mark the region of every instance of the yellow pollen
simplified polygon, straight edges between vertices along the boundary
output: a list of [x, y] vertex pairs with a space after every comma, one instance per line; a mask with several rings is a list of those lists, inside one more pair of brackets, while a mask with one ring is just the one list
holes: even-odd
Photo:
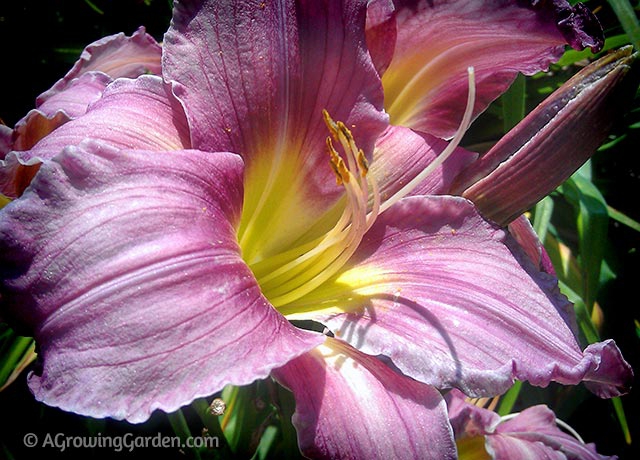
[[357, 160], [359, 168], [361, 172], [361, 176], [363, 177], [367, 174], [369, 170], [369, 166], [368, 161], [365, 156], [363, 151], [360, 149], [358, 153]]
[[337, 185], [342, 185], [349, 182], [349, 171], [346, 166], [339, 154], [335, 149], [332, 142], [330, 137], [327, 137], [326, 142], [328, 152], [330, 156], [330, 163], [333, 170], [336, 175], [336, 179]]

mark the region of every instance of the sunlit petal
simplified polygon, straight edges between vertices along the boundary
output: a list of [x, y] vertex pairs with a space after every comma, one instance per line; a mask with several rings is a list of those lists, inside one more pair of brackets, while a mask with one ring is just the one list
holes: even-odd
[[29, 384], [37, 399], [63, 409], [95, 417], [111, 417], [139, 423], [147, 419], [155, 408], [171, 412], [199, 397], [212, 394], [229, 384], [248, 384], [323, 342], [323, 336], [292, 327], [263, 297], [253, 275], [242, 260], [235, 234], [242, 206], [242, 162], [237, 155], [189, 150], [173, 152], [122, 151], [93, 142], [69, 148], [43, 166], [24, 196], [6, 206], [0, 216], [0, 270], [3, 313], [32, 331], [39, 346], [40, 363], [29, 376]]
[[323, 322], [337, 335], [366, 353], [387, 355], [407, 375], [438, 387], [458, 387], [470, 395], [483, 396], [499, 394], [507, 389], [515, 378], [543, 387], [552, 381], [575, 385], [584, 379], [592, 390], [604, 398], [627, 391], [633, 373], [612, 341], [589, 346], [583, 353], [576, 339], [574, 314], [568, 300], [559, 293], [555, 278], [538, 270], [514, 241], [505, 236], [504, 232], [484, 221], [468, 200], [451, 197], [411, 197], [405, 199], [382, 214], [366, 236], [347, 269], [316, 291], [281, 310], [292, 318], [308, 318]]
[[343, 342], [328, 337], [325, 344], [310, 352], [295, 359], [273, 373], [277, 380], [292, 391], [296, 400], [296, 411], [293, 417], [293, 423], [297, 430], [301, 451], [310, 458], [341, 459], [379, 459], [406, 458], [443, 460], [455, 457], [455, 449], [443, 399], [437, 390], [396, 373], [380, 360], [359, 352]]
[[205, 150], [222, 150], [240, 153], [247, 163], [245, 215], [240, 231], [247, 259], [258, 260], [282, 250], [309, 230], [309, 223], [318, 219], [342, 194], [329, 164], [325, 141], [328, 133], [322, 114], [323, 109], [351, 129], [359, 147], [370, 157], [376, 137], [385, 128], [387, 117], [382, 111], [383, 96], [380, 81], [366, 48], [364, 28], [366, 12], [364, 2], [349, 0], [330, 2], [311, 0], [296, 2], [290, 0], [279, 2], [234, 3], [211, 1], [182, 1], [177, 4], [171, 29], [165, 36], [163, 65], [166, 78], [174, 83], [175, 94], [183, 102], [192, 132], [193, 147]]
[[571, 10], [566, 1], [548, 2], [533, 2], [536, 6], [527, 6], [528, 2], [512, 1], [454, 0], [418, 1], [397, 1], [397, 37], [393, 60], [383, 76], [385, 95], [385, 107], [390, 115], [392, 124], [410, 127], [442, 137], [450, 137], [459, 124], [465, 105], [467, 78], [466, 69], [470, 66], [474, 67], [476, 74], [477, 94], [474, 113], [478, 114], [508, 87], [519, 71], [529, 76], [544, 69], [561, 56], [568, 40], [577, 48], [601, 46], [602, 31], [597, 21], [586, 8]]

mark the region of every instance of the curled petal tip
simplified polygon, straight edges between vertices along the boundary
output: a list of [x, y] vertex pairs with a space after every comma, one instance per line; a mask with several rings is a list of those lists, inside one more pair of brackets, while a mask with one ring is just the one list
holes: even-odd
[[624, 113], [625, 102], [636, 89], [638, 82], [638, 73], [633, 65], [638, 56], [629, 45], [597, 60], [580, 71], [538, 106], [522, 121], [501, 139], [489, 152], [459, 175], [452, 187], [453, 191], [475, 202], [484, 216], [502, 225], [507, 224], [561, 184], [594, 154], [604, 140], [620, 114]]

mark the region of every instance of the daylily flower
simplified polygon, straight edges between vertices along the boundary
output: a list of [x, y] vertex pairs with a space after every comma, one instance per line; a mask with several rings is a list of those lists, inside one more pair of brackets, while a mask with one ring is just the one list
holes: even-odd
[[[596, 452], [595, 445], [585, 443], [574, 430], [563, 422], [556, 419], [555, 414], [546, 405], [539, 405], [527, 408], [520, 413], [502, 417], [492, 411], [475, 405], [465, 400], [465, 396], [457, 390], [453, 390], [446, 395], [450, 419], [455, 435], [460, 458], [507, 460], [517, 458], [524, 459], [557, 458], [576, 460], [600, 460], [616, 458], [600, 455]], [[558, 425], [570, 432], [562, 431]]]
[[[176, 1], [172, 24], [163, 41], [162, 75], [113, 80], [84, 114], [58, 127], [26, 152], [9, 154], [24, 162], [36, 159], [44, 163], [23, 195], [0, 211], [0, 272], [2, 312], [34, 336], [39, 346], [40, 365], [28, 378], [37, 400], [80, 414], [142, 422], [156, 409], [171, 411], [231, 384], [242, 385], [271, 376], [293, 391], [297, 406], [294, 420], [302, 452], [313, 457], [375, 457], [454, 458], [453, 435], [440, 389], [456, 387], [473, 396], [501, 394], [518, 378], [539, 385], [586, 382], [594, 393], [606, 398], [625, 392], [632, 372], [612, 340], [579, 348], [571, 305], [557, 290], [556, 280], [533, 265], [510, 234], [483, 219], [471, 202], [461, 197], [439, 196], [474, 155], [456, 147], [474, 115], [505, 88], [516, 71], [536, 72], [558, 57], [568, 32], [557, 29], [554, 4], [539, 11], [511, 1], [498, 6], [483, 2], [420, 2], [414, 7], [353, 0], [337, 1], [222, 2]], [[385, 106], [395, 98], [389, 82], [428, 74], [421, 64], [441, 80], [414, 93], [421, 107], [411, 114]], [[415, 32], [417, 24], [429, 24], [432, 52], [421, 57], [405, 52], [425, 38]], [[324, 324], [332, 337], [296, 326], [301, 319]], [[391, 54], [383, 48], [384, 38], [396, 38]], [[498, 36], [518, 44], [504, 49]], [[480, 10], [495, 22], [480, 22]], [[452, 137], [450, 144], [433, 135]]]

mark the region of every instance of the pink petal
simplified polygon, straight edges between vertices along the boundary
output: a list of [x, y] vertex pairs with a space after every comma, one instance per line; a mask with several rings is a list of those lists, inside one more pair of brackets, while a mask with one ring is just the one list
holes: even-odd
[[433, 388], [397, 374], [376, 358], [361, 353], [339, 340], [327, 338], [325, 344], [310, 352], [297, 358], [274, 372], [276, 379], [293, 392], [296, 402], [296, 411], [293, 416], [293, 422], [298, 434], [299, 445], [303, 454], [311, 458], [342, 459], [389, 459], [394, 458], [439, 459], [456, 458], [451, 428], [447, 420], [446, 407], [440, 394]]
[[612, 458], [597, 454], [594, 444], [584, 444], [577, 439], [560, 430], [557, 426], [555, 414], [547, 406], [538, 405], [526, 409], [514, 417], [503, 422], [497, 413], [466, 402], [462, 393], [453, 389], [446, 397], [449, 409], [449, 415], [457, 440], [479, 436], [486, 436], [486, 447], [492, 458], [499, 460], [521, 459], [536, 460], [540, 459], [577, 460], [602, 460]]
[[[373, 160], [371, 164], [370, 173], [378, 184], [382, 199], [389, 198], [432, 163], [447, 146], [447, 142], [430, 135], [416, 132], [404, 127], [389, 126], [377, 140]], [[415, 195], [440, 194], [447, 193], [455, 177], [467, 166], [477, 159], [477, 154], [458, 147], [447, 160], [411, 192]]]
[[484, 396], [500, 394], [510, 387], [516, 377], [541, 387], [553, 381], [571, 385], [586, 380], [596, 394], [606, 398], [626, 391], [632, 378], [632, 371], [612, 341], [591, 345], [583, 352], [576, 340], [574, 315], [570, 303], [558, 291], [556, 279], [548, 274], [539, 272], [515, 242], [481, 218], [471, 203], [460, 197], [407, 197], [382, 214], [368, 233], [347, 267], [336, 278], [282, 311], [294, 318], [309, 318], [322, 322], [337, 335], [368, 354], [388, 356], [406, 375], [437, 387], [458, 387], [469, 395]]
[[599, 46], [602, 32], [595, 18], [584, 7], [572, 11], [566, 1], [542, 2], [536, 7], [528, 7], [519, 1], [448, 0], [424, 1], [401, 1], [396, 14], [398, 30], [394, 58], [383, 76], [386, 109], [390, 115], [392, 124], [406, 126], [442, 137], [451, 137], [459, 124], [466, 104], [467, 84], [467, 67], [474, 67], [476, 74], [477, 93], [475, 113], [480, 113], [509, 86], [519, 71], [529, 76], [546, 68], [562, 55], [567, 39], [576, 47]]
[[377, 70], [382, 75], [389, 65], [393, 57], [395, 43], [397, 32], [395, 18], [395, 7], [392, 0], [369, 0], [367, 5], [366, 26], [366, 38], [367, 46]]
[[[224, 2], [206, 1], [182, 1], [176, 5], [172, 26], [164, 40], [163, 72], [168, 81], [174, 82], [174, 92], [184, 105], [192, 132], [193, 146], [203, 150], [240, 152], [247, 164], [246, 201], [247, 216], [255, 215], [263, 221], [260, 211], [268, 208], [271, 225], [264, 238], [287, 234], [287, 244], [309, 230], [308, 222], [316, 221], [341, 195], [342, 189], [338, 187], [326, 153], [326, 138], [329, 134], [321, 112], [325, 108], [334, 119], [344, 122], [352, 132], [357, 144], [370, 158], [376, 138], [386, 125], [387, 117], [382, 111], [383, 94], [379, 78], [366, 48], [364, 1], [320, 2], [315, 0], [270, 2]], [[271, 253], [281, 250], [281, 241], [263, 241], [263, 248], [275, 247]], [[290, 215], [304, 215], [309, 218], [292, 220]], [[278, 188], [278, 184], [287, 184], [285, 189]]]
[[531, 261], [538, 270], [548, 273], [553, 276], [557, 276], [550, 258], [547, 252], [531, 224], [526, 216], [522, 215], [510, 223], [508, 227], [509, 232], [514, 238]]
[[7, 153], [11, 150], [12, 142], [13, 130], [4, 124], [0, 123], [0, 159], [4, 159]]
[[150, 35], [146, 34], [144, 27], [140, 27], [130, 38], [121, 33], [105, 37], [87, 46], [83, 51], [79, 59], [68, 73], [49, 90], [38, 97], [36, 103], [38, 107], [50, 98], [67, 89], [70, 84], [77, 78], [86, 73], [99, 72], [107, 75], [112, 79], [123, 77], [132, 78], [149, 73], [157, 75], [161, 75], [161, 56], [162, 50], [159, 44]]
[[106, 87], [113, 79], [107, 75], [99, 72], [92, 72], [83, 74], [79, 77], [72, 80], [67, 84], [64, 91], [51, 92], [45, 97], [41, 97], [38, 107], [39, 111], [50, 116], [62, 110], [69, 118], [77, 118], [85, 113], [89, 105], [95, 102], [101, 97], [103, 92]]
[[466, 397], [460, 390], [453, 389], [446, 393], [445, 399], [447, 403], [449, 416], [450, 420], [456, 439], [468, 437], [483, 436], [494, 432], [501, 419], [497, 413], [474, 405], [466, 402]]
[[155, 410], [173, 411], [197, 397], [211, 395], [229, 384], [247, 384], [322, 343], [323, 336], [292, 327], [263, 297], [253, 275], [242, 260], [235, 236], [242, 205], [243, 163], [237, 155], [190, 150], [171, 152], [122, 151], [92, 141], [69, 148], [44, 165], [25, 194], [5, 207], [0, 215], [0, 292], [3, 302], [2, 316], [14, 319], [33, 334], [39, 347], [40, 366], [29, 375], [29, 385], [39, 401], [81, 414], [143, 422]]
[[594, 444], [584, 444], [577, 439], [562, 431], [557, 427], [555, 413], [545, 406], [537, 405], [526, 409], [515, 417], [497, 425], [494, 434], [487, 437], [487, 443], [496, 460], [507, 460], [515, 458], [531, 459], [550, 458], [584, 460], [601, 460], [614, 458], [597, 454]]
[[160, 77], [152, 76], [142, 76], [134, 80], [120, 78], [108, 86], [100, 100], [90, 106], [86, 114], [61, 126], [34, 146], [31, 150], [20, 155], [21, 160], [28, 160], [32, 158], [49, 159], [56, 155], [66, 146], [77, 145], [83, 140], [89, 138], [103, 141], [115, 147], [126, 149], [160, 150], [179, 150], [190, 146], [188, 127], [180, 107], [166, 87]]

